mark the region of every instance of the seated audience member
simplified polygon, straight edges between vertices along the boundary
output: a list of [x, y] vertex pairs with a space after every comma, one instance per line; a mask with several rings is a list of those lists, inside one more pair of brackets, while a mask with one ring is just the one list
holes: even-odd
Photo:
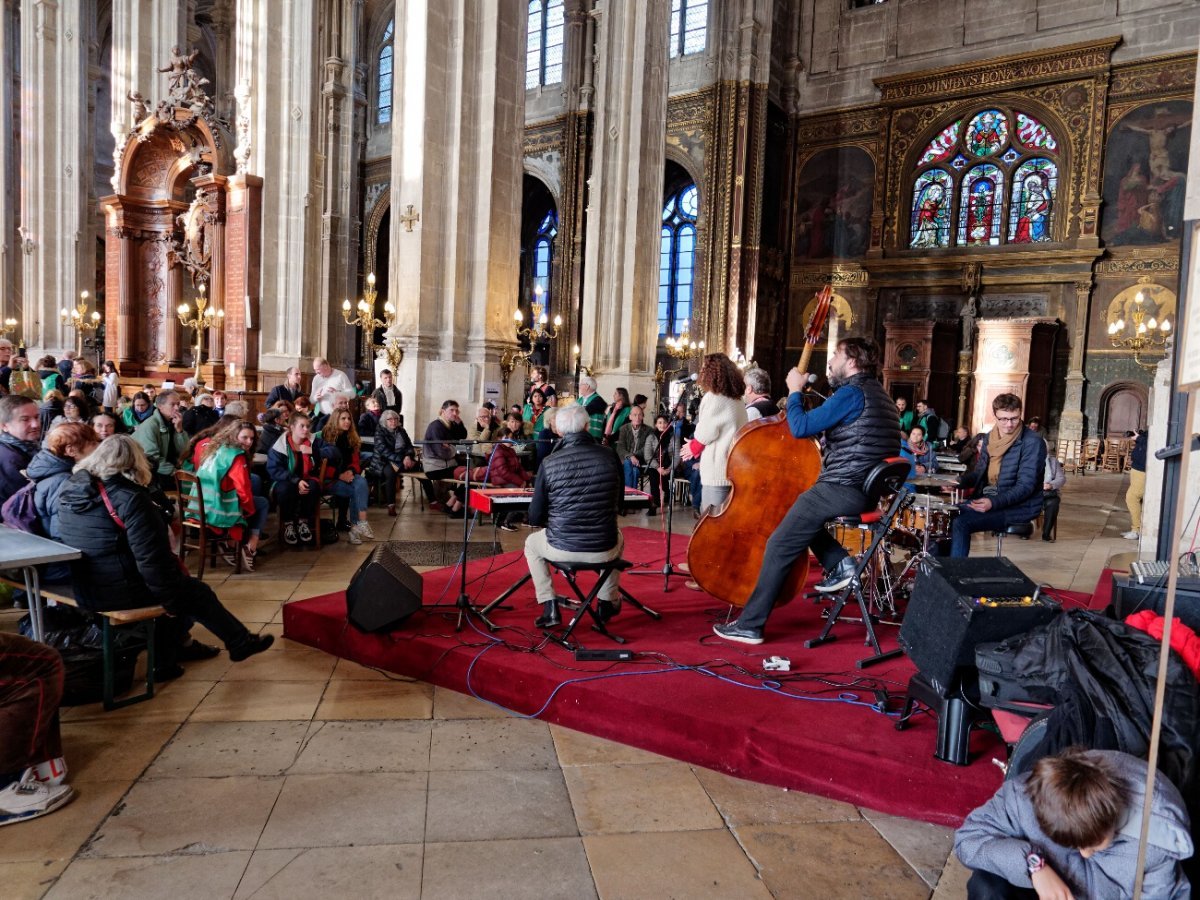
[[916, 421], [913, 410], [908, 409], [907, 399], [903, 397], [898, 397], [894, 399], [899, 419], [900, 428], [903, 434], [909, 434]]
[[681, 435], [684, 440], [690, 440], [694, 433], [695, 426], [689, 419], [687, 413], [686, 406], [681, 400], [674, 408], [672, 420], [672, 426], [677, 422], [681, 423]]
[[[496, 487], [524, 487], [533, 479], [523, 466], [512, 438], [502, 436], [491, 448], [489, 455], [484, 464], [471, 470], [471, 480], [479, 482], [485, 482]], [[464, 488], [460, 487], [454, 490], [448, 499], [447, 508], [452, 514], [464, 509]], [[512, 513], [495, 513], [494, 518], [496, 526], [507, 531], [516, 531], [517, 527], [512, 521]], [[455, 468], [454, 476], [458, 481], [468, 474], [465, 465]], [[514, 418], [511, 414], [506, 421], [511, 424]]]
[[[379, 385], [372, 394], [372, 398], [378, 403], [378, 410], [380, 415], [387, 410], [392, 410], [398, 414], [402, 414], [402, 397], [401, 393], [394, 383], [393, 372], [389, 369], [382, 369], [379, 376]], [[364, 433], [360, 425], [360, 433]]]
[[356, 426], [360, 437], [374, 437], [378, 428], [382, 409], [377, 399], [372, 395], [364, 400], [365, 410], [359, 418]]
[[956, 455], [961, 454], [963, 450], [971, 445], [971, 439], [969, 431], [965, 427], [959, 426], [953, 431], [951, 440], [947, 444], [946, 450]]
[[143, 391], [139, 391], [133, 395], [131, 406], [124, 410], [122, 417], [127, 432], [132, 433], [137, 427], [154, 413], [154, 409], [150, 396]]
[[[233, 552], [241, 553], [244, 572], [252, 572], [261, 534], [265, 526], [269, 509], [268, 499], [254, 491], [251, 461], [246, 452], [246, 441], [253, 448], [254, 427], [236, 419], [230, 426], [218, 427], [212, 435], [197, 441], [188, 459], [188, 466], [198, 478], [204, 503], [206, 523], [213, 528], [228, 532], [232, 546], [224, 553], [225, 561], [231, 565], [238, 564]], [[238, 548], [242, 529], [248, 529], [247, 541]], [[250, 434], [244, 438], [243, 429], [248, 429]]]
[[630, 396], [626, 388], [619, 387], [614, 390], [613, 399], [607, 409], [603, 432], [603, 443], [609, 446], [615, 446], [621, 428], [629, 419], [631, 405]]
[[167, 390], [157, 395], [155, 399], [155, 413], [138, 425], [133, 435], [145, 453], [159, 487], [168, 492], [175, 491], [174, 472], [184, 457], [183, 453], [188, 443], [188, 437], [183, 427], [183, 418], [179, 411], [179, 396], [175, 391]]
[[90, 455], [80, 461], [60, 494], [58, 519], [62, 541], [84, 553], [81, 559], [72, 563], [74, 593], [81, 609], [103, 611], [162, 605], [170, 615], [159, 622], [155, 633], [165, 636], [157, 645], [156, 676], [182, 675], [177, 660], [208, 657], [212, 650], [195, 642], [180, 647], [192, 620], [198, 622], [223, 641], [232, 660], [239, 661], [263, 651], [273, 643], [273, 635], [254, 636], [222, 605], [209, 585], [185, 574], [170, 546], [165, 519], [151, 497], [152, 469], [139, 443], [129, 436], [115, 435], [102, 442]]
[[152, 383], [144, 383], [141, 393], [144, 393], [148, 398], [151, 404], [153, 404], [157, 396], [158, 388]]
[[267, 453], [287, 429], [289, 417], [285, 410], [274, 407], [267, 410], [264, 415], [262, 428], [257, 447], [259, 453]]
[[0, 505], [28, 482], [24, 472], [40, 448], [38, 440], [41, 434], [41, 428], [38, 406], [27, 398], [17, 395], [8, 395], [0, 399]]
[[108, 413], [100, 413], [93, 416], [90, 423], [101, 441], [116, 433], [120, 433], [118, 429], [118, 420], [112, 415]]
[[626, 487], [638, 488], [643, 474], [647, 477], [651, 503], [648, 514], [653, 516], [658, 514], [659, 482], [659, 470], [653, 463], [657, 459], [658, 440], [655, 430], [644, 422], [644, 410], [636, 404], [630, 410], [629, 421], [621, 429], [616, 444], [617, 455], [623, 465], [624, 483]]
[[240, 420], [245, 420], [249, 418], [250, 408], [248, 403], [243, 400], [234, 400], [226, 402], [222, 414], [222, 418], [227, 418], [231, 417]]
[[87, 414], [78, 397], [69, 396], [63, 401], [62, 414], [52, 420], [43, 439], [43, 447], [54, 429], [64, 424], [85, 424], [87, 420]]
[[910, 431], [907, 442], [909, 449], [913, 456], [915, 464], [915, 470], [918, 475], [933, 474], [937, 473], [937, 462], [936, 451], [932, 445], [927, 442], [924, 430], [921, 426], [914, 426]]
[[321, 487], [332, 496], [349, 500], [350, 527], [348, 537], [350, 544], [361, 544], [363, 540], [374, 540], [375, 536], [367, 520], [367, 511], [369, 494], [367, 482], [362, 473], [362, 465], [360, 456], [361, 440], [355, 428], [352, 415], [348, 409], [335, 409], [321, 435], [325, 445], [336, 450], [326, 468], [326, 483]]
[[[582, 405], [560, 408], [554, 425], [563, 437], [559, 447], [545, 459], [537, 475], [528, 516], [529, 525], [546, 527], [530, 534], [525, 543], [525, 556], [543, 614], [536, 622], [538, 628], [555, 627], [561, 621], [551, 573], [546, 561], [604, 562], [618, 558], [623, 548], [623, 538], [617, 526], [617, 515], [624, 491], [621, 466], [612, 450], [599, 445], [589, 434], [589, 413]], [[600, 592], [598, 612], [603, 620], [619, 612], [619, 572], [612, 572]]]
[[63, 690], [65, 670], [60, 652], [56, 649], [12, 633], [0, 632], [0, 827], [46, 815], [66, 805], [74, 796], [73, 789], [65, 783], [67, 770], [63, 755], [58, 713]]
[[214, 403], [214, 407], [219, 417], [228, 414], [227, 410], [228, 400], [227, 394], [223, 391], [218, 389], [212, 392], [212, 396]]
[[53, 355], [47, 355], [38, 360], [37, 367], [37, 373], [42, 383], [42, 398], [44, 399], [49, 392], [56, 390], [66, 395], [65, 382], [57, 367], [57, 363]]
[[318, 478], [321, 459], [331, 459], [335, 450], [326, 446], [319, 436], [310, 436], [311, 423], [307, 416], [297, 414], [291, 418], [288, 429], [268, 451], [267, 470], [278, 505], [280, 520], [283, 524], [284, 542], [292, 546], [311, 543], [315, 540], [308, 522], [314, 518], [321, 492], [321, 488]]
[[558, 444], [560, 437], [555, 428], [555, 422], [558, 411], [558, 407], [548, 407], [542, 415], [542, 428], [535, 441], [535, 471], [540, 468], [542, 463]]
[[317, 432], [323, 431], [331, 418], [333, 412], [350, 412], [350, 406], [351, 394], [339, 394], [330, 401], [333, 408], [331, 414], [318, 414], [314, 420], [313, 431]]
[[467, 431], [459, 417], [459, 406], [456, 400], [446, 400], [442, 405], [439, 416], [429, 423], [425, 432], [422, 459], [422, 467], [429, 481], [421, 483], [432, 509], [441, 509], [431, 482], [452, 478], [456, 467], [456, 449], [453, 442], [467, 440]]
[[281, 400], [293, 403], [304, 394], [301, 384], [301, 370], [293, 365], [286, 370], [284, 383], [274, 387], [267, 396], [265, 406], [271, 407]]
[[396, 517], [396, 488], [397, 476], [404, 472], [420, 470], [412, 440], [402, 425], [402, 417], [393, 410], [385, 410], [381, 415], [378, 430], [375, 435], [374, 451], [368, 470], [368, 476], [380, 484], [388, 515]]
[[652, 464], [658, 473], [659, 496], [660, 503], [670, 503], [668, 493], [671, 489], [674, 474], [672, 470], [679, 448], [671, 421], [665, 413], [660, 413], [655, 420], [655, 435], [657, 442], [657, 450]]
[[221, 415], [216, 409], [214, 396], [205, 392], [197, 396], [194, 406], [183, 414], [183, 423], [184, 431], [191, 437], [215, 424], [220, 419]]
[[520, 413], [510, 410], [506, 416], [499, 433], [494, 436], [502, 440], [512, 442], [512, 448], [520, 459], [522, 465], [531, 470], [535, 469], [536, 456], [532, 439], [532, 424], [523, 420]]
[[971, 535], [976, 532], [998, 530], [1010, 525], [1030, 522], [1042, 509], [1042, 489], [1045, 467], [1046, 445], [1038, 435], [1023, 426], [1021, 417], [1022, 401], [1015, 394], [1005, 393], [993, 399], [993, 411], [998, 425], [983, 438], [980, 452], [974, 469], [963, 474], [959, 480], [959, 487], [974, 489], [971, 500], [964, 504], [961, 512], [953, 521], [951, 532], [951, 557], [968, 557], [970, 551]]
[[[35, 484], [34, 499], [42, 534], [57, 540], [61, 540], [58, 524], [58, 505], [59, 495], [69, 478], [76, 463], [90, 454], [101, 441], [92, 427], [86, 424], [73, 422], [61, 425], [48, 435], [44, 447], [34, 456], [27, 469], [27, 475]], [[59, 578], [47, 577], [52, 581], [63, 581], [69, 579], [69, 573], [64, 567]]]
[[294, 412], [312, 418], [314, 411], [311, 403], [306, 396], [301, 395], [294, 402]]
[[100, 396], [102, 396], [103, 383], [97, 378], [96, 367], [89, 360], [78, 358], [73, 361], [72, 367], [71, 382], [72, 390], [81, 390], [87, 396], [91, 397], [98, 386], [100, 389]]
[[1053, 453], [1048, 452], [1046, 459], [1043, 488], [1043, 519], [1042, 540], [1046, 542], [1054, 541], [1055, 528], [1061, 503], [1061, 497], [1060, 492], [1066, 481], [1065, 471], [1061, 463]]
[[[991, 900], [995, 898], [1065, 898], [1116, 900], [1132, 897], [1137, 866], [1147, 762], [1123, 753], [1073, 748], [1037, 761], [1030, 772], [1006, 781], [989, 801], [971, 813], [956, 833], [955, 853], [973, 873], [967, 885], [967, 900]], [[1191, 891], [1179, 863], [1193, 853], [1187, 810], [1179, 791], [1160, 774], [1156, 777], [1142, 893], [1144, 898], [1187, 898]]]
[[770, 375], [763, 369], [755, 367], [749, 369], [744, 373], [745, 383], [745, 390], [743, 398], [746, 406], [747, 422], [760, 418], [773, 416], [778, 413], [778, 408], [775, 402], [770, 399], [771, 387]]
[[580, 376], [578, 380], [579, 390], [578, 404], [587, 410], [589, 417], [588, 430], [592, 437], [598, 441], [603, 439], [605, 433], [607, 405], [597, 390], [597, 386], [594, 377], [585, 374]]

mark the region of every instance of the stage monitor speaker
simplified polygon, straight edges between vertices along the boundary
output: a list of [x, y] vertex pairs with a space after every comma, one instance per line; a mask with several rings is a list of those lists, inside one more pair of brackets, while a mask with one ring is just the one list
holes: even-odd
[[958, 668], [974, 665], [975, 644], [1002, 640], [1047, 622], [1060, 612], [1059, 605], [1048, 598], [1037, 596], [1037, 586], [1006, 558], [929, 558], [920, 565], [899, 635], [899, 643], [922, 673], [944, 697], [955, 686]]
[[379, 543], [362, 563], [351, 580], [346, 592], [348, 621], [361, 631], [374, 633], [392, 631], [422, 606], [423, 577], [405, 563], [399, 554], [397, 542]]

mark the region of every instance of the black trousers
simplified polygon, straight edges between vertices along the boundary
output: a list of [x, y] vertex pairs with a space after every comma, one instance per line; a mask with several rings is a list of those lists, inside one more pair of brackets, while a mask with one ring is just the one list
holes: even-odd
[[1038, 894], [1031, 888], [1025, 888], [1014, 886], [1003, 877], [983, 870], [972, 870], [973, 874], [968, 881], [967, 888], [967, 900], [1036, 900]]
[[320, 495], [320, 489], [316, 479], [307, 479], [311, 490], [306, 494], [301, 494], [296, 486], [288, 482], [277, 482], [274, 486], [274, 491], [278, 505], [280, 519], [281, 523], [292, 522], [302, 519], [311, 519], [319, 501]]
[[1043, 491], [1043, 540], [1050, 540], [1054, 532], [1061, 502], [1061, 495], [1057, 490]]
[[860, 514], [867, 508], [867, 499], [859, 488], [818, 481], [813, 487], [799, 495], [767, 543], [758, 580], [750, 597], [738, 620], [739, 625], [746, 628], [763, 628], [793, 565], [810, 548], [826, 571], [834, 569], [849, 553], [825, 530], [825, 523], [838, 516]]

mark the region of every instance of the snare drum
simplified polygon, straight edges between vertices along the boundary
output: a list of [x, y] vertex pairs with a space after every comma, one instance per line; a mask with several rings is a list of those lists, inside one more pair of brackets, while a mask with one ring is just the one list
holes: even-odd
[[920, 506], [914, 505], [904, 510], [900, 518], [900, 527], [912, 533], [928, 532], [931, 537], [949, 537], [954, 516], [960, 511], [958, 507], [943, 500], [922, 498]]

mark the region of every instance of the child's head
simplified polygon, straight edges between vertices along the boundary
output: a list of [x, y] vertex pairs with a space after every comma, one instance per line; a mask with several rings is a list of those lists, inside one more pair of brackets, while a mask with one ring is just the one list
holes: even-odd
[[1025, 788], [1042, 831], [1053, 841], [1062, 846], [1079, 850], [1085, 858], [1107, 847], [1111, 842], [1129, 804], [1129, 797], [1126, 788], [1104, 758], [1079, 747], [1072, 747], [1056, 755], [1042, 758], [1034, 766]]

